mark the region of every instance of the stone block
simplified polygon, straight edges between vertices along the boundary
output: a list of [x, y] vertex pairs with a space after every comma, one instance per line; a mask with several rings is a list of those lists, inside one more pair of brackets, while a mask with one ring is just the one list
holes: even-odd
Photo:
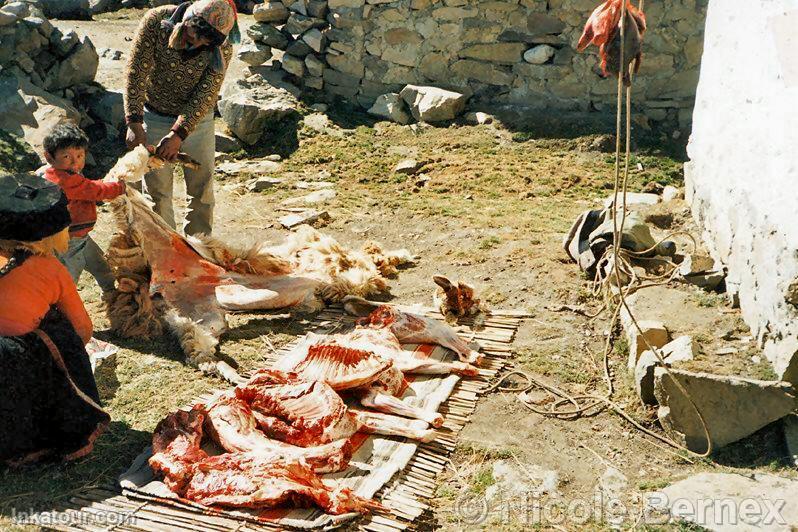
[[289, 115], [297, 112], [298, 102], [293, 94], [285, 89], [276, 87], [267, 82], [261, 76], [252, 76], [244, 80], [237, 80], [234, 85], [218, 103], [220, 114], [233, 134], [247, 144], [251, 145], [257, 142], [269, 123], [279, 120]]
[[325, 64], [321, 59], [314, 55], [311, 54], [305, 57], [305, 63], [308, 73], [312, 77], [322, 77], [324, 72]]
[[405, 103], [397, 93], [390, 93], [379, 96], [368, 111], [369, 114], [382, 117], [403, 125], [408, 124], [412, 121], [411, 117], [406, 108]]
[[277, 1], [270, 1], [265, 3], [256, 5], [253, 9], [253, 17], [258, 22], [275, 23], [279, 24], [287, 21], [290, 15], [290, 13], [286, 6], [281, 2]]
[[408, 85], [399, 93], [403, 100], [407, 103], [413, 117], [417, 120], [427, 122], [436, 122], [452, 120], [462, 113], [467, 99], [463, 94], [434, 87]]
[[450, 70], [456, 77], [469, 80], [477, 80], [490, 85], [508, 85], [512, 83], [514, 77], [509, 73], [504, 71], [495, 65], [478, 61], [464, 60], [459, 60], [452, 65]]
[[333, 85], [329, 83], [325, 82], [325, 91], [331, 94], [341, 96], [345, 98], [353, 98], [358, 92], [358, 87], [348, 87]]
[[284, 50], [288, 44], [289, 38], [287, 35], [271, 25], [263, 23], [255, 23], [246, 30], [248, 36], [254, 41], [280, 50]]
[[711, 257], [706, 255], [689, 253], [689, 254], [685, 255], [679, 266], [679, 272], [682, 276], [686, 276], [709, 271], [714, 270], [715, 266], [715, 260]]
[[365, 0], [329, 0], [328, 5], [329, 9], [335, 11], [344, 8], [348, 8], [353, 9], [362, 8], [365, 4]]
[[216, 132], [215, 135], [215, 151], [223, 153], [231, 153], [239, 151], [241, 149], [241, 145], [237, 139], [224, 133]]
[[360, 84], [361, 78], [357, 76], [345, 73], [332, 69], [326, 68], [323, 72], [323, 78], [325, 82], [344, 87], [358, 87]]
[[299, 77], [303, 77], [306, 72], [304, 62], [302, 58], [291, 55], [286, 53], [282, 59], [282, 68], [287, 72], [295, 76]]
[[641, 354], [648, 349], [649, 344], [654, 347], [660, 348], [667, 344], [669, 339], [669, 334], [663, 322], [656, 321], [644, 320], [638, 322], [640, 330], [632, 323], [628, 324], [624, 323], [629, 348], [628, 369], [633, 371]]
[[327, 63], [333, 68], [339, 71], [359, 77], [363, 77], [365, 68], [363, 61], [359, 58], [344, 54], [338, 55], [327, 54]]
[[292, 42], [287, 46], [285, 50], [286, 54], [291, 55], [295, 57], [303, 58], [309, 54], [313, 51], [309, 45], [305, 41], [298, 39]]
[[323, 78], [314, 76], [308, 76], [303, 78], [303, 82], [306, 87], [312, 88], [318, 90], [322, 90], [324, 85]]
[[477, 16], [479, 12], [475, 9], [458, 7], [442, 7], [434, 10], [432, 13], [433, 19], [456, 21], [461, 21], [466, 18]]
[[470, 46], [465, 48], [458, 53], [461, 58], [467, 58], [506, 64], [515, 64], [522, 60], [523, 54], [526, 50], [526, 45], [519, 43], [493, 43], [489, 44], [479, 44]]
[[316, 28], [312, 28], [302, 35], [302, 39], [313, 51], [317, 53], [321, 53], [326, 47], [326, 38], [324, 34]]
[[[655, 395], [659, 404], [658, 417], [661, 424], [670, 437], [679, 443], [698, 453], [705, 452], [707, 443], [701, 423], [691, 403], [695, 404], [707, 425], [714, 449], [718, 449], [752, 434], [766, 425], [791, 413], [796, 407], [795, 391], [789, 383], [778, 381], [764, 381], [670, 369], [670, 374], [663, 368], [655, 368]], [[676, 379], [689, 395], [689, 399], [675, 384]]]
[[251, 66], [258, 66], [267, 62], [272, 56], [272, 47], [256, 42], [248, 44], [245, 44], [240, 47], [237, 53], [237, 57], [245, 63]]
[[326, 20], [309, 17], [296, 13], [292, 13], [283, 28], [284, 31], [293, 35], [300, 35], [312, 28], [323, 28], [327, 24]]
[[307, 4], [307, 14], [312, 17], [320, 19], [325, 19], [328, 11], [327, 2], [323, 0], [309, 0]]

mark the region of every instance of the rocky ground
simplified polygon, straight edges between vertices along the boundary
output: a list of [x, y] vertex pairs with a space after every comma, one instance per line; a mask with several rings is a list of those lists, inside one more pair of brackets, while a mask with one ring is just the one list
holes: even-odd
[[[311, 109], [308, 102], [283, 120], [258, 145], [221, 157], [217, 174], [216, 236], [239, 242], [255, 239], [277, 241], [288, 234], [278, 220], [306, 200], [294, 200], [318, 190], [330, 190], [309, 207], [328, 212], [330, 219], [319, 226], [348, 246], [374, 239], [388, 247], [406, 247], [421, 258], [416, 266], [402, 271], [390, 286], [394, 302], [431, 304], [433, 273], [472, 281], [491, 308], [523, 308], [533, 315], [518, 329], [513, 366], [535, 373], [572, 394], [603, 390], [602, 351], [607, 333], [619, 338], [609, 359], [616, 384], [615, 401], [642, 425], [660, 433], [655, 407], [641, 405], [626, 367], [629, 346], [621, 329], [608, 330], [608, 314], [593, 319], [561, 309], [563, 305], [597, 310], [601, 302], [591, 295], [591, 284], [565, 256], [560, 243], [577, 213], [596, 206], [612, 191], [613, 159], [605, 147], [615, 145], [603, 125], [586, 124], [573, 128], [518, 114], [499, 117], [490, 124], [476, 125], [463, 120], [441, 127], [378, 122], [360, 111], [341, 104]], [[531, 412], [511, 393], [494, 393], [482, 398], [436, 491], [433, 511], [426, 515], [421, 528], [568, 529], [626, 527], [656, 522], [641, 520], [641, 493], [660, 489], [698, 473], [728, 473], [739, 479], [756, 473], [798, 479], [784, 445], [781, 423], [774, 423], [703, 460], [672, 451], [608, 411], [573, 421], [555, 420]], [[47, 507], [88, 487], [112, 481], [148, 443], [152, 429], [163, 416], [200, 393], [224, 385], [184, 365], [178, 344], [166, 338], [153, 342], [117, 338], [108, 329], [94, 281], [86, 275], [78, 286], [95, 322], [98, 337], [118, 344], [122, 351], [97, 372], [102, 398], [114, 421], [92, 455], [73, 464], [0, 471], [0, 523], [9, 524], [16, 510]], [[674, 283], [650, 300], [673, 336], [691, 334], [699, 349], [685, 369], [771, 379], [738, 313], [721, 294]], [[220, 348], [245, 370], [259, 367], [267, 342], [278, 347], [301, 333], [308, 317], [283, 314], [236, 314]], [[122, 69], [139, 12], [131, 11], [95, 22], [57, 22], [90, 36], [98, 49], [120, 50], [122, 59], [101, 58], [97, 79], [109, 89], [122, 90]], [[668, 147], [640, 142], [632, 162], [631, 189], [640, 191], [649, 183], [681, 186], [680, 156]], [[686, 204], [679, 199], [659, 204], [657, 236], [678, 228], [695, 232]], [[112, 232], [110, 217], [103, 208], [95, 237], [105, 246]], [[395, 173], [396, 164], [408, 158], [418, 162], [410, 173]], [[176, 181], [179, 213], [184, 212], [184, 183]], [[232, 84], [244, 69], [237, 62], [227, 79]], [[546, 395], [534, 389], [530, 399], [546, 405]], [[610, 511], [602, 501], [615, 498], [620, 502]], [[678, 238], [679, 251], [688, 249], [688, 239]]]

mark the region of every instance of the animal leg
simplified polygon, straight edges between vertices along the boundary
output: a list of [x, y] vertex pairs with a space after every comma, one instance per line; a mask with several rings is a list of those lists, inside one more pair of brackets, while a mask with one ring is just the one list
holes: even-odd
[[356, 410], [350, 410], [355, 416], [363, 432], [386, 435], [405, 437], [423, 442], [429, 442], [435, 439], [436, 434], [434, 430], [428, 429], [418, 429], [410, 426], [408, 420], [395, 416], [364, 411]]
[[397, 397], [383, 393], [378, 389], [374, 388], [370, 388], [360, 399], [362, 405], [369, 408], [373, 408], [382, 412], [418, 419], [426, 421], [436, 428], [440, 427], [443, 423], [443, 416], [437, 412], [433, 412], [409, 405]]
[[479, 369], [469, 363], [461, 362], [439, 362], [434, 360], [409, 358], [405, 360], [398, 360], [394, 359], [394, 365], [404, 373], [436, 375], [455, 374], [470, 377], [474, 377], [479, 375]]

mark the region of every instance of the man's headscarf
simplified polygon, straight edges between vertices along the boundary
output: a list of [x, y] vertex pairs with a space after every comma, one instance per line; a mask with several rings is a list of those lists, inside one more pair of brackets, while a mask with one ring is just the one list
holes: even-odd
[[[178, 48], [174, 44], [182, 41], [186, 30], [185, 21], [192, 17], [199, 17], [203, 19], [212, 27], [226, 37], [228, 41], [235, 43], [240, 42], [240, 33], [237, 22], [237, 12], [233, 0], [199, 0], [195, 2], [185, 2], [179, 5], [171, 17], [162, 22], [163, 27], [171, 31], [169, 41], [170, 47]], [[211, 68], [218, 72], [224, 71], [225, 63], [224, 58], [219, 47], [215, 47], [212, 52]]]

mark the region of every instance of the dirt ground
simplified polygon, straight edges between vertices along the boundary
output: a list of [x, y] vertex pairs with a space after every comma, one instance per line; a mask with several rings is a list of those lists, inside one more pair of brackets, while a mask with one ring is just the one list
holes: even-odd
[[[241, 157], [281, 154], [281, 168], [270, 175], [284, 182], [259, 194], [238, 187], [253, 176], [218, 176], [215, 235], [239, 243], [253, 238], [276, 242], [288, 233], [275, 221], [285, 214], [281, 201], [308, 193], [295, 187], [300, 180], [334, 182], [337, 196], [322, 206], [332, 217], [323, 230], [351, 247], [372, 239], [388, 247], [406, 247], [421, 258], [416, 266], [402, 271], [391, 283], [391, 299], [397, 302], [431, 304], [433, 273], [473, 282], [492, 308], [526, 308], [532, 315], [517, 332], [514, 366], [537, 373], [572, 393], [603, 391], [601, 355], [608, 322], [606, 315], [592, 321], [578, 314], [551, 310], [562, 305], [600, 306], [590, 294], [590, 284], [562, 252], [561, 240], [576, 215], [609, 195], [613, 178], [612, 154], [587, 149], [601, 132], [588, 127], [547, 130], [544, 124], [515, 116], [494, 124], [478, 126], [457, 123], [447, 127], [411, 127], [375, 122], [362, 113], [339, 104], [327, 112], [331, 123], [320, 131], [304, 125], [301, 118], [281, 124], [262, 144]], [[513, 394], [496, 393], [483, 397], [437, 489], [433, 511], [423, 519], [422, 529], [610, 529], [612, 518], [600, 513], [578, 522], [535, 518], [521, 512], [497, 512], [475, 519], [469, 505], [483, 502], [486, 491], [496, 482], [491, 469], [497, 461], [556, 472], [557, 488], [543, 496], [543, 501], [591, 500], [610, 467], [619, 470], [625, 478], [616, 491], [629, 508], [623, 529], [637, 522], [640, 492], [661, 487], [699, 471], [774, 471], [795, 477], [788, 465], [778, 426], [769, 426], [743, 441], [718, 451], [712, 460], [699, 460], [671, 451], [643, 435], [615, 415], [606, 412], [573, 421], [547, 419], [526, 409]], [[110, 482], [148, 443], [153, 426], [166, 414], [202, 392], [224, 385], [184, 365], [178, 345], [167, 338], [152, 342], [117, 338], [109, 331], [94, 280], [84, 274], [79, 287], [94, 320], [97, 336], [122, 347], [115, 360], [101, 368], [98, 377], [102, 398], [114, 421], [92, 455], [73, 464], [0, 472], [0, 514], [9, 520], [18, 509], [45, 508], [90, 486]], [[247, 370], [259, 366], [266, 346], [265, 338], [278, 347], [301, 333], [308, 317], [285, 314], [237, 314], [231, 319], [232, 330], [223, 336], [221, 350]], [[728, 309], [723, 297], [675, 286], [707, 317], [696, 321], [677, 308], [694, 335], [703, 332], [702, 351], [707, 353], [746, 334], [736, 310]], [[650, 182], [681, 185], [681, 163], [674, 153], [640, 145], [633, 160], [632, 191]], [[121, 20], [57, 24], [90, 35], [99, 50], [108, 47], [128, 52], [136, 22], [137, 12], [126, 12]], [[610, 359], [618, 387], [615, 399], [644, 426], [657, 430], [655, 410], [638, 405], [625, 370], [626, 354], [620, 341]], [[98, 80], [110, 89], [122, 90], [123, 61], [102, 60]], [[409, 157], [424, 162], [423, 178], [393, 174], [395, 163]], [[107, 212], [102, 211], [95, 238], [104, 246], [112, 230]], [[678, 226], [690, 226], [683, 201], [672, 205]], [[176, 182], [179, 216], [184, 210], [182, 182]], [[234, 64], [228, 82], [243, 69]], [[753, 375], [759, 366], [744, 363]]]

